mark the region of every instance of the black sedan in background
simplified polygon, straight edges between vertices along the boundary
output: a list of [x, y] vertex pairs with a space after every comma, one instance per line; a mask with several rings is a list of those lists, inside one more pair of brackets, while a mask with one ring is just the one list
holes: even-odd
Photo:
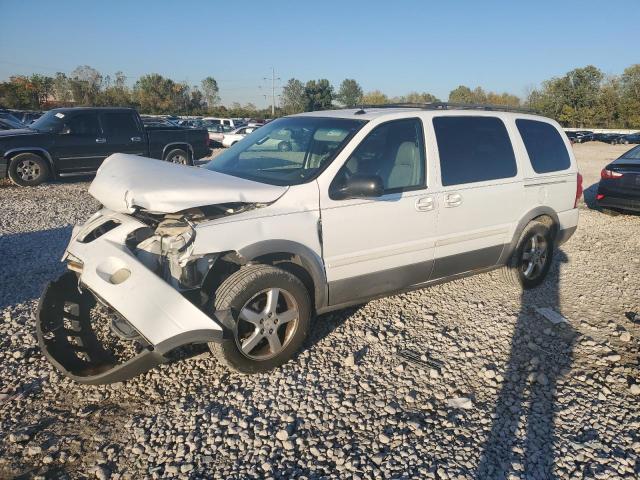
[[596, 196], [596, 200], [599, 206], [609, 209], [625, 211], [631, 211], [640, 212], [640, 146], [636, 146], [608, 165], [601, 172], [601, 178]]
[[640, 132], [635, 132], [637, 133], [633, 133], [625, 135], [621, 135], [616, 141], [616, 143], [623, 144], [636, 144], [640, 143]]

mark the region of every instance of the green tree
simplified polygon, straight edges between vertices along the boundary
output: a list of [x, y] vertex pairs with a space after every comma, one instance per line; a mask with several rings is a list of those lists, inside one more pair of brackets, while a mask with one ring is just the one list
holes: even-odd
[[148, 74], [139, 78], [134, 87], [134, 98], [142, 113], [169, 114], [174, 114], [186, 112], [190, 104], [189, 89], [187, 85], [176, 82], [159, 74]]
[[304, 89], [306, 100], [306, 111], [312, 111], [329, 109], [332, 107], [332, 103], [334, 96], [333, 87], [327, 79], [320, 79], [319, 81], [311, 80], [307, 82]]
[[346, 107], [354, 107], [361, 103], [363, 93], [362, 89], [355, 79], [346, 79], [341, 83], [337, 96], [336, 94], [336, 99]]
[[362, 98], [362, 103], [365, 105], [380, 105], [389, 103], [389, 98], [384, 93], [379, 90], [376, 90], [365, 93]]
[[433, 103], [441, 101], [432, 94], [425, 92], [420, 93], [416, 92], [412, 92], [401, 98], [400, 103], [406, 102], [407, 103]]
[[219, 92], [219, 88], [216, 80], [211, 76], [204, 78], [201, 83], [203, 96], [207, 106], [212, 107], [216, 105], [220, 101]]
[[456, 88], [449, 93], [448, 101], [452, 103], [463, 103], [467, 104], [471, 103], [475, 103], [475, 98], [473, 93], [469, 87], [461, 85]]
[[305, 92], [305, 88], [301, 81], [294, 78], [290, 78], [282, 90], [281, 99], [282, 108], [286, 114], [293, 114], [305, 111], [307, 100]]
[[101, 92], [103, 77], [97, 70], [87, 65], [76, 67], [76, 69], [71, 73], [69, 84], [74, 103], [77, 105], [83, 105], [92, 106], [98, 104], [98, 98]]
[[635, 64], [625, 69], [620, 79], [620, 115], [622, 124], [628, 128], [640, 128], [640, 64]]

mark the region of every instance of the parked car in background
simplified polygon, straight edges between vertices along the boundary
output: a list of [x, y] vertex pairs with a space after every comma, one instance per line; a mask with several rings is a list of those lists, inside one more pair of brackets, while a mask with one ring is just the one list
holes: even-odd
[[236, 129], [223, 135], [222, 143], [223, 147], [229, 147], [233, 145], [244, 138], [248, 134], [254, 131], [260, 127], [254, 126], [245, 126]]
[[611, 144], [616, 143], [617, 139], [621, 136], [620, 134], [612, 133], [594, 133], [593, 136], [593, 140]]
[[218, 124], [234, 128], [237, 128], [245, 124], [244, 120], [237, 118], [231, 118], [209, 117], [205, 117], [201, 119], [211, 125], [216, 125]]
[[594, 134], [592, 133], [587, 133], [583, 134], [578, 134], [575, 140], [576, 143], [583, 143], [591, 141], [595, 140], [594, 139]]
[[599, 206], [608, 209], [620, 211], [631, 211], [640, 212], [640, 146], [636, 146], [623, 154], [620, 157], [609, 164], [601, 171], [601, 177], [596, 195], [596, 201]]
[[21, 122], [10, 116], [4, 117], [0, 115], [0, 130], [4, 130], [19, 129], [25, 128], [25, 125], [21, 123]]
[[7, 124], [13, 126], [10, 128], [24, 128], [26, 125], [11, 112], [7, 111], [0, 111], [0, 119], [4, 120]]
[[636, 132], [630, 134], [622, 135], [617, 138], [615, 143], [622, 144], [636, 144], [640, 143], [640, 132]]
[[[36, 319], [38, 341], [46, 358], [66, 375], [81, 383], [111, 383], [135, 376], [167, 360], [171, 351], [187, 343], [207, 344], [219, 363], [232, 370], [253, 374], [269, 371], [285, 363], [301, 348], [313, 325], [313, 316], [377, 298], [501, 268], [505, 281], [525, 290], [543, 283], [552, 265], [555, 250], [572, 236], [578, 226], [578, 201], [582, 192], [581, 178], [570, 145], [556, 121], [534, 115], [491, 110], [446, 109], [375, 108], [312, 112], [274, 120], [202, 168], [186, 168], [126, 155], [114, 155], [106, 161], [88, 190], [103, 207], [83, 225], [75, 227], [63, 258], [70, 270], [48, 285], [41, 298]], [[93, 333], [90, 308], [97, 300], [118, 318], [112, 334], [125, 331], [143, 347], [135, 354], [115, 362], [103, 350], [114, 343]], [[264, 144], [279, 145], [284, 131], [291, 140], [291, 149], [263, 149]], [[79, 329], [66, 328], [71, 318]], [[75, 337], [83, 338], [81, 351]]]
[[8, 130], [16, 128], [13, 126], [8, 122], [2, 119], [0, 119], [0, 130]]
[[91, 174], [96, 172], [105, 158], [114, 153], [126, 153], [154, 158], [182, 164], [193, 164], [193, 160], [201, 158], [209, 154], [207, 130], [189, 129], [173, 126], [145, 126], [135, 109], [125, 108], [81, 108], [55, 109], [48, 112], [26, 128], [0, 131], [0, 178], [9, 177], [15, 184], [23, 186], [35, 186], [52, 177]]
[[221, 145], [225, 134], [227, 134], [233, 131], [234, 127], [228, 125], [218, 124], [215, 124], [207, 126], [208, 136], [210, 143], [218, 144]]

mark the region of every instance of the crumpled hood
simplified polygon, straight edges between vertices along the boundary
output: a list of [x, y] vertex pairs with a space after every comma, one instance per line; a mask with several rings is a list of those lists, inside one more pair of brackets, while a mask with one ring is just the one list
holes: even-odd
[[151, 212], [174, 213], [190, 208], [233, 202], [256, 203], [268, 203], [276, 201], [289, 187], [268, 185], [212, 171], [202, 168], [185, 166], [139, 156], [126, 154], [113, 154], [104, 161], [89, 189], [89, 193], [107, 208], [122, 213], [130, 213], [139, 207]]

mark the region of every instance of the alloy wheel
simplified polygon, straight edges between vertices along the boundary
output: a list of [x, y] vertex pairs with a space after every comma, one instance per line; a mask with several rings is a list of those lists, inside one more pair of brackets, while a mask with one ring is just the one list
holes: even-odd
[[262, 291], [253, 296], [240, 310], [235, 335], [236, 342], [241, 352], [248, 358], [256, 360], [265, 360], [273, 357], [282, 351], [289, 343], [297, 330], [299, 322], [299, 311], [297, 303], [292, 294], [282, 288], [271, 288]]
[[21, 160], [16, 167], [16, 171], [21, 180], [26, 181], [32, 181], [36, 179], [40, 176], [41, 172], [40, 165], [32, 160]]
[[522, 262], [521, 267], [524, 277], [530, 280], [537, 278], [543, 271], [548, 257], [548, 243], [545, 237], [538, 233], [533, 235], [522, 253]]

